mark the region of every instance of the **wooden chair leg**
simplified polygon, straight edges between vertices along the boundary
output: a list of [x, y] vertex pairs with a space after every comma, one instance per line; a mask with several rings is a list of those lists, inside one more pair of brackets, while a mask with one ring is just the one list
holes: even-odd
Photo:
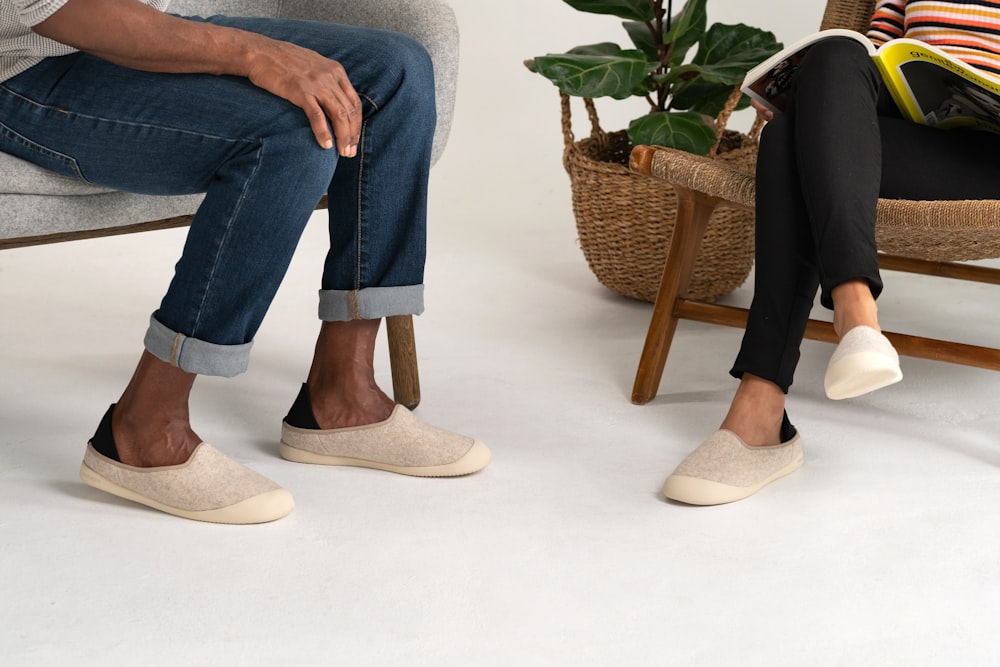
[[710, 217], [720, 200], [716, 198], [679, 186], [675, 186], [678, 196], [678, 205], [675, 226], [652, 316], [633, 387], [632, 402], [636, 404], [645, 404], [654, 398], [658, 390], [667, 357], [679, 318], [675, 315], [675, 305], [678, 298], [686, 292]]
[[394, 398], [396, 402], [410, 409], [416, 408], [420, 401], [420, 389], [412, 315], [387, 316], [386, 323]]

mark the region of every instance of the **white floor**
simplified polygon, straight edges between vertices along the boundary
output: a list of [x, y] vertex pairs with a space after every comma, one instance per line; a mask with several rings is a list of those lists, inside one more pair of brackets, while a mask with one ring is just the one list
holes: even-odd
[[[664, 477], [720, 420], [736, 383], [726, 375], [741, 334], [734, 330], [682, 322], [658, 399], [640, 408], [627, 400], [651, 307], [615, 296], [596, 283], [576, 245], [566, 177], [561, 171], [558, 108], [552, 89], [520, 72], [509, 79], [532, 93], [525, 122], [482, 97], [463, 98], [447, 155], [435, 169], [426, 314], [416, 320], [425, 420], [475, 435], [491, 446], [495, 462], [481, 474], [462, 479], [422, 480], [357, 469], [327, 469], [283, 462], [275, 452], [280, 422], [306, 371], [313, 336], [316, 282], [325, 244], [322, 221], [312, 223], [256, 344], [250, 372], [234, 380], [200, 379], [193, 417], [200, 433], [222, 449], [288, 487], [298, 503], [291, 517], [266, 526], [230, 527], [183, 521], [102, 494], [77, 481], [84, 444], [132, 371], [148, 314], [160, 298], [184, 235], [177, 231], [0, 252], [0, 663], [11, 665], [992, 665], [1000, 654], [996, 620], [1000, 590], [1000, 373], [904, 359], [905, 382], [865, 398], [834, 404], [824, 399], [820, 380], [831, 346], [807, 342], [788, 410], [805, 438], [805, 468], [741, 504], [697, 509], [668, 503], [657, 493]], [[962, 335], [972, 342], [996, 343], [996, 295], [988, 290], [889, 274], [882, 309], [885, 328]], [[746, 304], [750, 294], [742, 288], [729, 300]], [[388, 365], [380, 358], [380, 376], [388, 387]]]

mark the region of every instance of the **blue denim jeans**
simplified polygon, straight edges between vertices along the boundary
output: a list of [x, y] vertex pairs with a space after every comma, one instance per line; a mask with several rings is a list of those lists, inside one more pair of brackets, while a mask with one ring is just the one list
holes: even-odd
[[328, 193], [330, 246], [323, 272], [319, 301], [320, 319], [337, 321], [422, 313], [427, 189], [431, 144], [436, 120], [432, 63], [421, 45], [401, 34], [319, 22], [214, 17], [204, 20], [256, 32], [307, 47], [342, 63], [363, 104], [363, 125], [357, 156], [349, 159], [318, 146], [303, 110], [239, 77], [150, 73], [127, 69], [81, 53], [48, 59], [0, 85], [0, 150], [76, 178], [118, 190], [155, 195], [206, 193], [189, 231], [183, 252], [162, 302], [152, 316], [144, 344], [153, 355], [191, 373], [231, 376], [246, 370], [251, 342], [282, 280], [303, 229], [321, 196]]

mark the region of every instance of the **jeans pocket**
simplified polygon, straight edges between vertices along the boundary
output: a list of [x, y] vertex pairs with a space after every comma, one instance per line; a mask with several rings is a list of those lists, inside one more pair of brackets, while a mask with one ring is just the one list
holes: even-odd
[[53, 150], [35, 142], [17, 132], [4, 124], [0, 122], [0, 151], [11, 154], [39, 166], [65, 176], [86, 182], [75, 158]]

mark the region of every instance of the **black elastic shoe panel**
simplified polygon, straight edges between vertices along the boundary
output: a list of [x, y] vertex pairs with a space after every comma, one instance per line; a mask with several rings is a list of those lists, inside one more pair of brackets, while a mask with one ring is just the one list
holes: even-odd
[[790, 422], [786, 411], [783, 416], [780, 432], [780, 443], [786, 443], [796, 436], [797, 432], [795, 428]]
[[311, 401], [307, 385], [303, 383], [299, 393], [284, 420], [289, 425], [297, 428], [319, 430], [320, 428], [315, 418], [311, 405]]
[[120, 462], [120, 460], [114, 440], [112, 430], [112, 414], [116, 404], [112, 404], [107, 411], [101, 421], [93, 437], [90, 442], [94, 449], [102, 455], [115, 461]]

